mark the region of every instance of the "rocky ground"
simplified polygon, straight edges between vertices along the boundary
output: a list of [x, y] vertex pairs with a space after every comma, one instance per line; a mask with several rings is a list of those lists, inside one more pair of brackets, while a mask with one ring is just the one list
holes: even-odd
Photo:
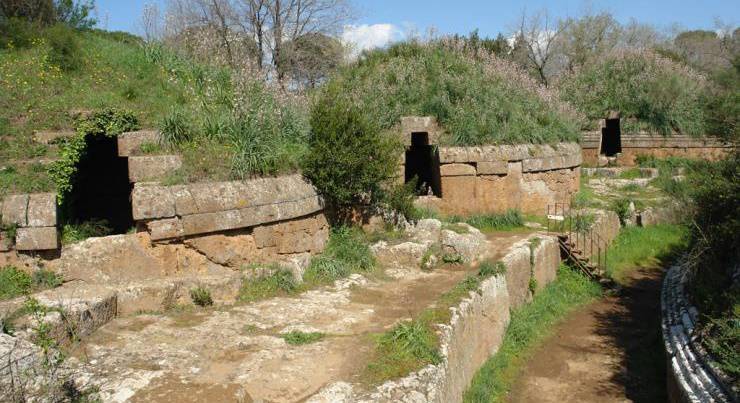
[[[438, 220], [423, 220], [401, 240], [377, 242], [372, 249], [384, 269], [382, 274], [365, 275], [355, 274], [328, 287], [310, 290], [293, 297], [277, 297], [253, 303], [235, 303], [234, 294], [238, 289], [239, 271], [215, 263], [191, 247], [170, 245], [166, 254], [137, 235], [96, 239], [69, 249], [53, 266], [56, 270], [75, 280], [58, 289], [37, 295], [40, 301], [69, 308], [72, 302], [77, 303], [81, 326], [81, 342], [74, 345], [68, 362], [79, 383], [97, 387], [104, 401], [213, 401], [217, 400], [293, 402], [306, 399], [326, 385], [346, 382], [360, 391], [367, 386], [362, 375], [375, 346], [372, 335], [383, 331], [433, 305], [438, 298], [472, 272], [476, 262], [488, 258], [499, 259], [510, 246], [530, 236], [531, 231], [512, 232], [486, 236], [471, 227], [444, 230]], [[188, 307], [165, 312], [155, 308], [169, 292], [183, 301], [183, 292], [196, 281], [207, 283], [214, 290], [215, 308]], [[461, 256], [467, 264], [445, 264], [431, 270], [421, 269], [422, 257], [433, 244], [442, 252]], [[326, 333], [325, 338], [315, 343], [297, 346], [288, 344], [280, 335], [293, 331]], [[127, 271], [116, 269], [124, 262]], [[130, 251], [125, 256], [118, 253], [123, 249]], [[21, 330], [18, 337], [29, 336]]]

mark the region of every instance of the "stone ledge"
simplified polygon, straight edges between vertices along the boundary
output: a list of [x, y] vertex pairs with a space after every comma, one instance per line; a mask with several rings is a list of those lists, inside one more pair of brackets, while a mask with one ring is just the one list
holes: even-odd
[[133, 183], [160, 179], [168, 174], [178, 169], [182, 166], [182, 161], [180, 155], [159, 155], [155, 156], [132, 156], [128, 158], [128, 167], [129, 181]]
[[698, 313], [696, 309], [688, 303], [685, 293], [688, 269], [687, 265], [679, 265], [671, 268], [668, 272], [664, 281], [661, 293], [662, 321], [661, 325], [665, 347], [669, 363], [668, 369], [669, 383], [669, 402], [730, 402], [738, 400], [738, 391], [730, 388], [723, 383], [721, 374], [718, 369], [711, 365], [706, 353], [694, 335], [695, 323]]
[[439, 147], [440, 161], [442, 164], [465, 163], [498, 162], [513, 162], [529, 160], [545, 159], [553, 157], [564, 157], [573, 158], [572, 162], [577, 159], [579, 165], [581, 150], [580, 145], [576, 143], [561, 143], [554, 145], [533, 145], [529, 144], [490, 146], [460, 147]]
[[142, 131], [127, 132], [119, 135], [117, 139], [118, 151], [118, 155], [122, 157], [128, 157], [134, 155], [139, 152], [142, 144], [149, 143], [158, 144], [160, 139], [159, 132], [152, 130], [140, 130]]
[[441, 176], [476, 176], [476, 169], [474, 166], [467, 164], [453, 163], [455, 164], [445, 164], [440, 166], [440, 172]]

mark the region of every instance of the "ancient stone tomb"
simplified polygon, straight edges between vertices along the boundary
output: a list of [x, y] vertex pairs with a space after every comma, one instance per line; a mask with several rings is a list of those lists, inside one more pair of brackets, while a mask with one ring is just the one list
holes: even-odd
[[440, 129], [432, 117], [403, 117], [401, 130], [406, 149], [398, 175], [407, 183], [413, 180], [417, 181], [418, 204], [448, 214], [465, 214], [503, 212], [509, 209], [518, 209], [526, 213], [545, 214], [548, 205], [558, 202], [566, 202], [579, 188], [581, 157], [580, 145], [573, 143], [565, 143], [554, 145], [516, 145], [461, 147], [451, 147], [439, 146]]

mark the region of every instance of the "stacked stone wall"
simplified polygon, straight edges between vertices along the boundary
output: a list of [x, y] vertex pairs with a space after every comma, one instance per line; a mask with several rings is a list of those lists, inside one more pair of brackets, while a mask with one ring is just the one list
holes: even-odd
[[0, 252], [7, 252], [13, 249], [20, 251], [29, 252], [55, 250], [59, 248], [59, 238], [57, 228], [57, 206], [56, 193], [37, 193], [35, 194], [23, 194], [7, 196], [0, 206], [0, 211], [2, 215], [2, 223], [4, 227], [14, 228], [15, 236], [13, 240], [7, 233], [0, 233]]
[[565, 143], [554, 146], [543, 145], [488, 146], [480, 147], [439, 147], [442, 197], [438, 199], [426, 198], [425, 202], [429, 203], [444, 213], [451, 214], [500, 213], [510, 209], [518, 209], [526, 213], [544, 214], [549, 204], [568, 201], [579, 188], [581, 156], [579, 144]]
[[[724, 142], [718, 138], [710, 137], [702, 137], [698, 138], [685, 135], [678, 135], [664, 136], [641, 133], [639, 134], [622, 134], [621, 139], [622, 152], [617, 157], [617, 165], [632, 166], [637, 165], [637, 156], [652, 156], [657, 158], [678, 157], [708, 160], [712, 161], [722, 159], [731, 152], [733, 148], [732, 144]], [[583, 136], [582, 146], [583, 150], [583, 161], [585, 165], [595, 166], [599, 165], [599, 158], [601, 142], [601, 132], [585, 132]]]

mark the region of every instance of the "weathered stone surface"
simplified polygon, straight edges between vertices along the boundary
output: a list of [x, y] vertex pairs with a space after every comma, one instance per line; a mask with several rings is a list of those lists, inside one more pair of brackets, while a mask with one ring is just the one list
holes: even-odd
[[502, 260], [506, 268], [506, 281], [511, 308], [515, 309], [530, 301], [532, 296], [529, 287], [529, 283], [532, 273], [532, 268], [530, 264], [530, 245], [528, 241], [524, 241], [517, 244]]
[[21, 195], [10, 195], [5, 197], [2, 207], [2, 224], [9, 225], [27, 226], [27, 211], [29, 199], [29, 194], [23, 194]]
[[151, 236], [152, 240], [159, 240], [179, 238], [185, 235], [183, 227], [180, 218], [174, 217], [176, 218], [170, 218], [152, 221], [147, 223], [147, 228]]
[[132, 193], [132, 211], [134, 220], [141, 220], [161, 218], [169, 218], [175, 216], [175, 201], [174, 196], [170, 188], [155, 185], [151, 186], [144, 186], [136, 185]]
[[118, 151], [118, 155], [122, 157], [128, 157], [136, 154], [140, 151], [142, 144], [158, 144], [160, 137], [159, 132], [151, 130], [140, 130], [142, 131], [128, 132], [124, 133], [118, 136], [117, 141]]
[[132, 156], [128, 158], [128, 165], [129, 181], [132, 183], [155, 180], [163, 178], [168, 174], [178, 169], [182, 166], [182, 161], [180, 155], [158, 155], [156, 156]]
[[7, 233], [0, 231], [0, 252], [7, 252], [11, 250], [13, 245], [13, 239], [10, 238]]
[[70, 130], [65, 130], [63, 131], [38, 131], [34, 132], [33, 137], [34, 141], [38, 143], [47, 145], [53, 143], [58, 140], [73, 137], [77, 132]]
[[57, 225], [57, 213], [56, 194], [52, 193], [41, 193], [39, 194], [31, 194], [29, 198], [27, 214], [27, 226], [32, 227], [52, 227]]
[[442, 131], [437, 122], [435, 117], [428, 116], [424, 117], [411, 116], [409, 117], [401, 117], [401, 132], [403, 136], [403, 141], [406, 146], [411, 146], [411, 135], [414, 133], [428, 133], [430, 145], [439, 143], [439, 137]]
[[441, 233], [442, 225], [441, 221], [434, 219], [423, 219], [415, 223], [417, 224], [406, 229], [406, 233], [411, 237], [414, 242], [420, 243], [428, 247], [428, 246], [439, 241]]
[[540, 291], [548, 284], [555, 280], [557, 276], [557, 270], [560, 263], [560, 251], [558, 243], [556, 239], [552, 237], [541, 237], [534, 239], [530, 239], [532, 258], [532, 275], [537, 283], [536, 293]]
[[489, 161], [482, 161], [477, 164], [477, 171], [478, 175], [506, 175], [508, 172], [508, 163], [505, 161], [497, 161], [493, 162]]
[[405, 242], [395, 245], [389, 245], [386, 241], [381, 241], [371, 245], [371, 250], [379, 262], [384, 266], [394, 268], [408, 266], [419, 267], [423, 257], [428, 248], [426, 245], [414, 242]]
[[459, 233], [449, 230], [441, 230], [440, 241], [443, 250], [447, 253], [455, 253], [462, 257], [463, 261], [470, 263], [475, 261], [482, 252], [485, 245], [485, 236], [478, 229], [463, 223], [457, 225], [467, 229], [467, 233]]
[[63, 309], [65, 316], [53, 319], [53, 324], [55, 339], [62, 341], [70, 336], [68, 330], [72, 327], [75, 331], [74, 337], [84, 337], [90, 335], [97, 329], [114, 318], [117, 312], [117, 295], [114, 290], [101, 286], [87, 285], [83, 287], [73, 286], [65, 286], [35, 294], [34, 297], [44, 306]]
[[440, 166], [440, 172], [442, 176], [472, 176], [476, 175], [476, 170], [474, 166], [469, 164], [445, 164]]
[[17, 229], [16, 236], [16, 249], [20, 251], [54, 250], [58, 248], [59, 246], [58, 232], [56, 227], [22, 227]]

